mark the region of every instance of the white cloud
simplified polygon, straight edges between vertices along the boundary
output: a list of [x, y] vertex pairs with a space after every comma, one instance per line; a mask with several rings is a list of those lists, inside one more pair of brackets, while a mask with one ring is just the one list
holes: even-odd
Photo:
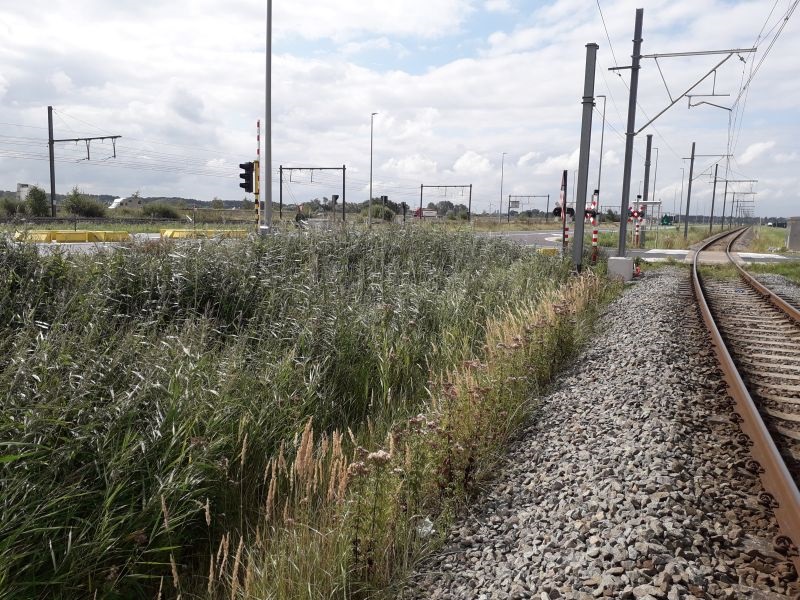
[[579, 149], [575, 149], [572, 153], [549, 157], [544, 161], [535, 165], [534, 172], [539, 175], [547, 175], [557, 173], [564, 170], [572, 170], [577, 169], [580, 153]]
[[788, 153], [779, 153], [775, 155], [775, 162], [782, 164], [793, 163], [797, 163], [800, 159], [800, 155], [796, 152], [792, 152]]
[[490, 12], [512, 12], [513, 8], [510, 0], [486, 0], [484, 4], [485, 9]]
[[73, 83], [71, 78], [67, 74], [62, 71], [55, 72], [50, 78], [50, 81], [53, 85], [56, 91], [60, 94], [69, 93], [73, 88]]
[[381, 165], [381, 169], [402, 178], [419, 178], [436, 174], [438, 169], [436, 161], [419, 154], [416, 154], [399, 158], [391, 158]]
[[398, 2], [365, 3], [361, 0], [340, 0], [334, 3], [324, 0], [307, 0], [303, 2], [280, 2], [275, 4], [274, 22], [276, 26], [276, 36], [300, 35], [310, 39], [332, 38], [336, 40], [348, 40], [362, 32], [429, 38], [441, 37], [459, 26], [473, 10], [473, 0], [405, 0]]
[[341, 47], [342, 52], [346, 57], [368, 52], [381, 51], [392, 51], [394, 55], [400, 58], [404, 58], [410, 54], [408, 49], [402, 44], [390, 41], [387, 37], [381, 37], [358, 42], [348, 42]]
[[621, 160], [616, 152], [612, 150], [610, 150], [603, 153], [603, 165], [608, 166], [615, 166], [621, 164]]
[[488, 158], [470, 150], [461, 155], [455, 162], [452, 169], [454, 173], [461, 175], [466, 175], [470, 176], [486, 174], [492, 170], [491, 163]]
[[775, 146], [775, 141], [768, 141], [766, 142], [758, 142], [748, 146], [738, 159], [738, 163], [742, 165], [746, 165], [753, 162], [755, 160], [760, 156]]
[[541, 156], [541, 152], [529, 152], [520, 157], [517, 163], [518, 167], [522, 167], [532, 163]]

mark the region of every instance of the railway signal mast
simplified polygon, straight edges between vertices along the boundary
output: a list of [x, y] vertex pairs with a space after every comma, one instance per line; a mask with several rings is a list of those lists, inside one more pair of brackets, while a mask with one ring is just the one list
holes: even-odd
[[[633, 46], [632, 62], [631, 66], [616, 66], [609, 69], [613, 71], [629, 69], [631, 73], [629, 89], [629, 99], [623, 179], [621, 209], [623, 215], [628, 211], [631, 179], [634, 138], [683, 98], [688, 97], [691, 106], [691, 92], [712, 75], [716, 78], [716, 70], [735, 55], [755, 52], [758, 48], [718, 50], [691, 52], [666, 53], [645, 55], [641, 55], [643, 16], [643, 8], [638, 8], [636, 12]], [[636, 130], [636, 114], [640, 63], [641, 59], [653, 59], [661, 74], [661, 69], [657, 60], [667, 58], [701, 56], [707, 55], [725, 55], [720, 61], [690, 87], [677, 96], [673, 96], [662, 74], [662, 79], [671, 102], [643, 126]], [[623, 218], [620, 225], [618, 256], [625, 257], [627, 225]], [[712, 96], [718, 96], [715, 86]]]

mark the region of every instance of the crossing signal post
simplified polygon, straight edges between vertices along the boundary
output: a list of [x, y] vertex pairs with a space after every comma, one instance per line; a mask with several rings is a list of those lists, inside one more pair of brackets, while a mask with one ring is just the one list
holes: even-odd
[[239, 185], [239, 187], [244, 189], [246, 192], [251, 193], [254, 191], [254, 161], [239, 164], [239, 166], [243, 172], [239, 174], [239, 178], [244, 180]]

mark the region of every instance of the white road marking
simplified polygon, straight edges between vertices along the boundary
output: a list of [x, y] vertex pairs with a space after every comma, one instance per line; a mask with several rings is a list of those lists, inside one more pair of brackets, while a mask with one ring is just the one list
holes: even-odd
[[770, 259], [789, 260], [789, 257], [773, 254], [750, 253], [742, 252], [737, 252], [738, 256], [742, 258], [757, 259]]

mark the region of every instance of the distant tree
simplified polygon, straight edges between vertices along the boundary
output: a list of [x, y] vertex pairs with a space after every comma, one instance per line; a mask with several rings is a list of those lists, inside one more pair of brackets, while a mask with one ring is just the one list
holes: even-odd
[[169, 219], [176, 220], [181, 218], [177, 209], [167, 204], [160, 202], [152, 202], [142, 206], [142, 214], [149, 217], [161, 219]]
[[606, 213], [606, 217], [609, 222], [618, 222], [619, 218], [617, 214], [613, 210], [609, 208]]
[[28, 192], [27, 201], [27, 207], [30, 214], [35, 217], [45, 217], [50, 216], [50, 206], [45, 192], [37, 186], [33, 186]]
[[[373, 219], [382, 220], [389, 222], [393, 219], [396, 213], [387, 207], [388, 208], [384, 208], [380, 202], [374, 202], [371, 211], [371, 215]], [[368, 212], [366, 208], [361, 211], [362, 216], [367, 216]]]
[[214, 197], [210, 204], [211, 208], [216, 210], [220, 210], [224, 209], [224, 204], [222, 200], [217, 197]]
[[437, 203], [436, 207], [437, 213], [441, 216], [447, 215], [449, 211], [454, 211], [455, 207], [453, 203], [449, 200], [445, 200]]
[[26, 210], [25, 203], [19, 202], [14, 198], [6, 196], [0, 199], [0, 211], [4, 213], [7, 217], [12, 218], [16, 216], [25, 214]]
[[251, 211], [254, 209], [254, 202], [250, 201], [249, 199], [245, 197], [242, 201], [241, 204], [241, 208], [242, 210]]
[[80, 192], [76, 185], [67, 196], [64, 203], [64, 207], [66, 211], [72, 214], [85, 217], [103, 217], [105, 214], [106, 207], [98, 202], [89, 198]]

